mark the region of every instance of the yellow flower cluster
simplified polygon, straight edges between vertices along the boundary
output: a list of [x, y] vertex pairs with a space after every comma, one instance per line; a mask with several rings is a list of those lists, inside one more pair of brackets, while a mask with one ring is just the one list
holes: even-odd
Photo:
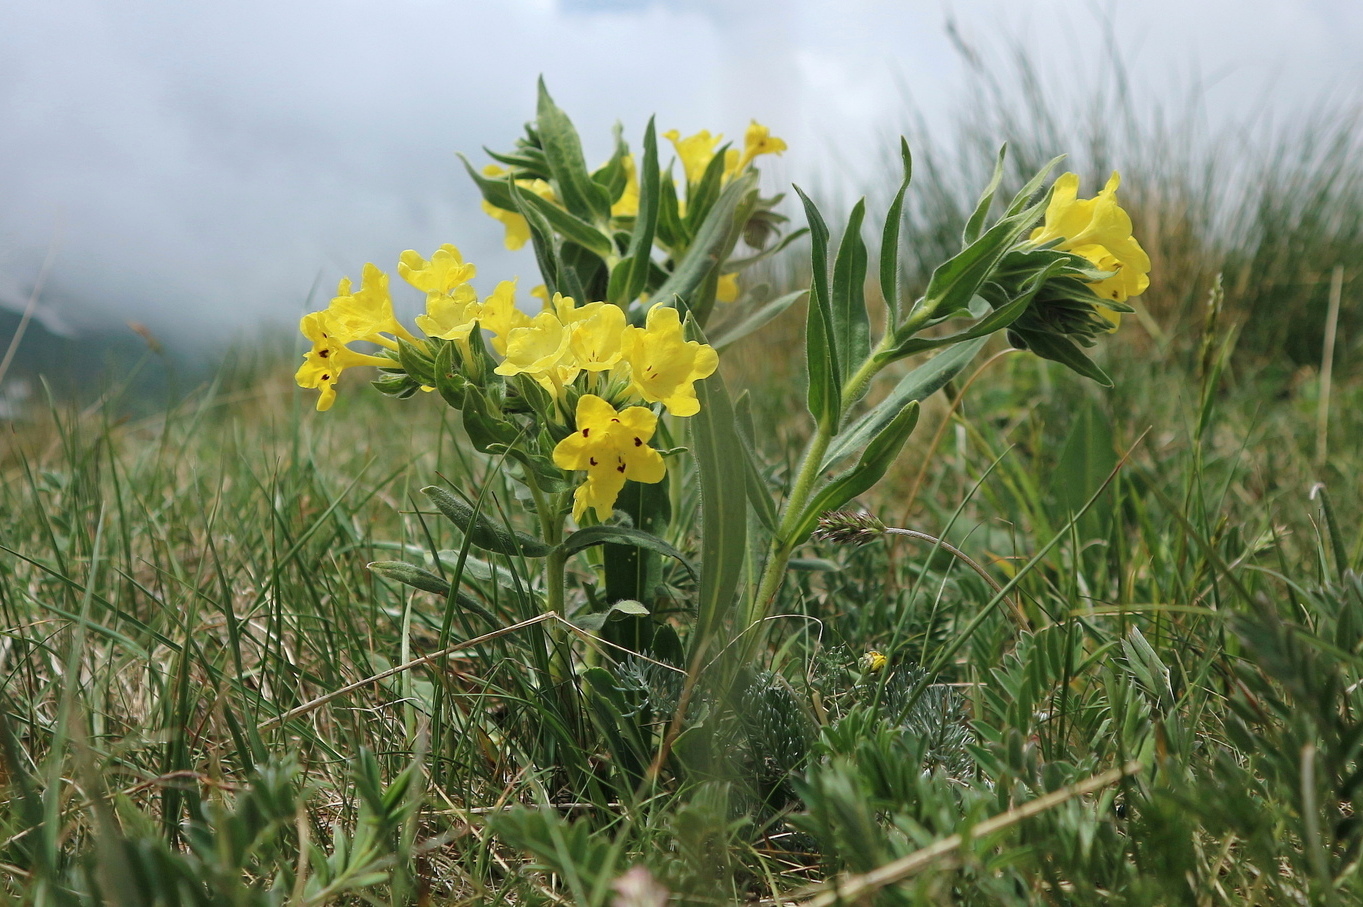
[[[469, 284], [477, 271], [448, 243], [426, 260], [413, 250], [401, 253], [398, 275], [426, 295], [425, 312], [415, 317], [416, 326], [428, 337], [457, 342], [467, 359], [470, 354], [469, 336], [476, 327], [487, 333], [490, 346], [503, 358], [493, 371], [504, 377], [528, 375], [561, 402], [571, 384], [584, 393], [578, 398], [573, 433], [553, 450], [553, 460], [561, 469], [586, 472], [588, 477], [575, 496], [574, 516], [579, 520], [590, 507], [606, 519], [625, 480], [659, 482], [666, 471], [661, 456], [647, 445], [658, 420], [652, 409], [636, 405], [617, 411], [618, 404], [659, 404], [674, 416], [692, 416], [701, 409], [693, 383], [715, 373], [719, 356], [711, 346], [686, 339], [677, 309], [661, 304], [651, 307], [643, 327], [629, 326], [624, 309], [605, 302], [578, 303], [558, 293], [547, 299], [541, 288], [531, 291], [545, 302], [542, 311], [532, 317], [515, 306], [515, 281], [503, 281], [483, 300]], [[395, 368], [395, 359], [352, 351], [346, 344], [362, 340], [396, 352], [398, 339], [419, 342], [394, 316], [386, 273], [367, 263], [359, 292], [344, 278], [328, 309], [303, 316], [300, 330], [313, 343], [295, 377], [299, 386], [321, 390], [317, 410], [328, 410], [335, 399], [334, 384], [344, 368], [363, 365]]]
[[[1056, 248], [1083, 256], [1101, 270], [1112, 272], [1112, 276], [1090, 284], [1089, 288], [1102, 298], [1123, 302], [1144, 292], [1149, 284], [1150, 259], [1133, 235], [1131, 218], [1115, 199], [1121, 176], [1114, 172], [1101, 192], [1092, 199], [1078, 199], [1079, 176], [1068, 172], [1057, 179], [1045, 215], [1044, 224], [1031, 232], [1030, 241], [1037, 246], [1060, 240]], [[1116, 328], [1120, 321], [1119, 313], [1098, 305], [1098, 312]]]
[[[684, 139], [678, 130], [670, 130], [662, 135], [673, 143], [688, 184], [693, 185], [699, 181], [717, 152], [724, 136], [704, 130]], [[727, 182], [739, 175], [760, 155], [783, 153], [788, 147], [785, 141], [771, 135], [768, 127], [752, 121], [746, 132], [743, 151], [734, 148], [726, 149], [723, 182]], [[482, 204], [483, 211], [505, 225], [505, 246], [512, 251], [522, 248], [531, 236], [528, 223], [520, 213], [499, 208], [484, 200]], [[611, 218], [631, 218], [637, 216], [640, 190], [637, 167], [632, 155], [625, 155], [622, 162], [626, 173], [626, 183], [621, 196], [612, 204]], [[558, 200], [552, 186], [542, 179], [518, 179], [516, 184], [555, 204]], [[506, 176], [507, 170], [492, 163], [483, 169], [483, 175], [496, 178]], [[685, 199], [679, 199], [680, 210], [685, 212]]]

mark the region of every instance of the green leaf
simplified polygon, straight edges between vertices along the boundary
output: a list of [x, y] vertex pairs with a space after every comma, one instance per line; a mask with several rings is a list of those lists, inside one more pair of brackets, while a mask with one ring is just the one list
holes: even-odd
[[756, 187], [757, 175], [754, 171], [734, 180], [726, 186], [701, 226], [696, 232], [694, 239], [666, 282], [652, 295], [661, 302], [670, 302], [676, 297], [680, 297], [687, 311], [691, 311], [701, 324], [706, 313], [693, 309], [695, 292], [719, 265], [727, 259], [741, 232], [741, 223], [746, 220], [756, 202]]
[[901, 154], [904, 172], [903, 179], [886, 215], [882, 237], [879, 272], [881, 292], [890, 322], [888, 329], [892, 332], [897, 323], [899, 308], [899, 240], [902, 221], [902, 211], [906, 195], [912, 176], [912, 159], [907, 140], [901, 137]]
[[[639, 602], [630, 600], [622, 600], [614, 603], [606, 610], [579, 616], [572, 621], [575, 626], [590, 632], [598, 632], [609, 622], [624, 620], [630, 618], [642, 618], [650, 616], [649, 610]], [[600, 692], [594, 683], [593, 690]], [[597, 668], [593, 670], [602, 671]]]
[[856, 466], [821, 489], [808, 504], [790, 537], [785, 540], [788, 544], [798, 544], [808, 537], [821, 514], [842, 506], [855, 497], [870, 489], [882, 478], [892, 462], [897, 458], [905, 442], [916, 426], [919, 414], [919, 401], [911, 400], [874, 436], [863, 452]]
[[968, 246], [976, 241], [979, 237], [1002, 179], [1007, 146], [1006, 142], [999, 150], [991, 180], [980, 197], [972, 214], [968, 219], [963, 232], [963, 246]]
[[697, 183], [688, 186], [686, 224], [694, 230], [708, 215], [711, 207], [719, 196], [723, 180], [726, 152], [729, 147], [727, 143], [714, 154], [701, 178]]
[[825, 471], [838, 461], [854, 453], [883, 431], [910, 401], [922, 401], [944, 386], [965, 368], [984, 346], [986, 337], [953, 346], [905, 375], [885, 399], [848, 426], [833, 439], [821, 465], [821, 471]]
[[750, 334], [764, 326], [788, 309], [793, 303], [806, 294], [809, 290], [799, 290], [766, 302], [735, 324], [722, 327], [711, 340], [711, 344], [717, 351]]
[[615, 250], [612, 239], [595, 227], [535, 193], [517, 186], [514, 191], [527, 203], [536, 209], [555, 230], [566, 240], [582, 246], [603, 259], [613, 254]]
[[692, 644], [691, 659], [702, 657], [718, 634], [723, 622], [732, 610], [746, 559], [747, 503], [742, 441], [736, 428], [734, 411], [722, 377], [717, 373], [696, 384], [701, 410], [689, 419], [700, 480], [701, 496], [701, 577], [697, 606], [698, 616]]
[[610, 276], [608, 299], [617, 305], [623, 306], [637, 298], [647, 285], [654, 237], [659, 217], [660, 198], [657, 144], [654, 119], [650, 118], [644, 137], [644, 155], [640, 171], [640, 187], [638, 211], [636, 215], [626, 258], [616, 265]]
[[735, 402], [735, 418], [739, 436], [744, 452], [744, 465], [748, 498], [753, 510], [765, 528], [772, 533], [776, 532], [779, 522], [779, 515], [768, 483], [763, 476], [759, 458], [756, 452], [755, 431], [751, 408], [751, 397], [745, 390]]
[[427, 386], [433, 386], [435, 382], [433, 361], [425, 348], [412, 343], [402, 338], [398, 338], [399, 356], [399, 361], [405, 371], [414, 379]]
[[456, 344], [452, 341], [445, 341], [437, 353], [434, 364], [434, 381], [433, 385], [447, 404], [457, 410], [461, 408], [469, 383], [465, 377], [459, 370], [455, 361], [457, 354]]
[[1107, 537], [1113, 507], [1111, 494], [1099, 499], [1087, 511], [1083, 510], [1090, 496], [1101, 487], [1117, 464], [1111, 423], [1092, 401], [1086, 401], [1074, 416], [1070, 430], [1050, 478], [1050, 495], [1058, 509], [1056, 523], [1077, 517], [1079, 531], [1083, 540]]
[[796, 190], [803, 203], [810, 229], [812, 278], [806, 326], [806, 352], [808, 379], [808, 407], [822, 430], [833, 434], [841, 417], [841, 375], [833, 333], [834, 323], [828, 281], [828, 257], [829, 234], [826, 224], [814, 204], [797, 185]]
[[530, 535], [495, 523], [446, 490], [437, 486], [429, 486], [421, 489], [437, 508], [469, 537], [473, 544], [485, 550], [504, 554], [531, 557], [544, 557], [552, 550], [548, 544]]
[[[867, 269], [867, 249], [860, 232], [865, 212], [865, 202], [862, 198], [855, 205], [850, 215], [834, 265], [831, 292], [831, 303], [836, 360], [840, 370], [838, 381], [845, 384], [857, 366], [864, 362], [870, 351], [870, 330], [864, 292]], [[843, 401], [844, 406], [854, 401]]]
[[440, 576], [405, 562], [393, 561], [380, 561], [367, 564], [367, 568], [372, 572], [420, 590], [441, 595], [449, 595], [450, 583]]
[[694, 578], [697, 572], [682, 553], [662, 539], [648, 532], [631, 527], [608, 525], [598, 525], [584, 528], [570, 534], [557, 548], [567, 556], [592, 547], [608, 543], [633, 546], [659, 552], [677, 560]]
[[1003, 257], [1033, 224], [1047, 201], [1043, 199], [1031, 207], [1002, 219], [975, 241], [934, 271], [927, 290], [918, 305], [927, 309], [935, 319], [945, 318], [967, 309], [970, 301], [989, 278]]
[[1071, 341], [1062, 336], [1040, 331], [1019, 332], [1028, 349], [1043, 358], [1061, 363], [1077, 373], [1092, 380], [1105, 387], [1112, 387], [1112, 382], [1109, 376]]
[[[1041, 185], [1064, 156], [1062, 155], [1053, 158], [1036, 173], [1033, 178], [1019, 190], [1010, 203], [1006, 215], [1011, 216], [1022, 212], [1030, 200], [1038, 191]], [[1049, 192], [1047, 199], [1042, 201], [1049, 201]]]
[[659, 241], [669, 249], [687, 248], [691, 237], [684, 225], [680, 216], [675, 183], [671, 176], [670, 166], [668, 172], [660, 176], [659, 189], [659, 213], [656, 231]]
[[568, 211], [589, 222], [603, 221], [609, 217], [610, 200], [606, 190], [591, 179], [585, 163], [580, 139], [570, 119], [552, 100], [541, 77], [538, 84], [537, 128], [542, 148], [558, 194]]

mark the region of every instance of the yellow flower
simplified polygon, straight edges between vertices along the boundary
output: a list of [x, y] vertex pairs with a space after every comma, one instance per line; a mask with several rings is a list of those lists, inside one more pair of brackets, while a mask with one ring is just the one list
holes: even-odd
[[672, 142], [683, 167], [688, 183], [699, 183], [715, 154], [717, 147], [723, 138], [722, 134], [713, 135], [707, 130], [703, 130], [693, 135], [683, 139], [678, 130], [673, 129], [662, 135]]
[[[517, 212], [496, 207], [484, 199], [481, 204], [484, 212], [501, 222], [506, 227], [505, 244], [506, 248], [513, 251], [522, 248], [532, 235], [525, 217]], [[550, 202], [556, 202], [556, 196], [551, 186], [542, 179], [523, 179], [515, 181], [516, 185], [532, 192]], [[499, 166], [490, 164], [483, 169], [484, 174], [491, 177], [500, 177], [508, 172]]]
[[458, 249], [451, 244], [444, 244], [433, 253], [430, 261], [425, 260], [415, 250], [407, 250], [401, 253], [397, 271], [400, 276], [417, 289], [429, 293], [448, 293], [461, 284], [465, 284], [475, 276], [477, 270], [473, 264], [464, 262]]
[[869, 650], [860, 658], [860, 665], [863, 671], [867, 673], [877, 673], [885, 668], [888, 661], [887, 657], [881, 652], [874, 650]]
[[577, 366], [584, 370], [596, 372], [610, 370], [621, 361], [623, 336], [626, 326], [625, 312], [618, 306], [598, 301], [576, 311], [584, 315], [572, 321], [570, 347]]
[[427, 293], [426, 313], [415, 317], [416, 325], [428, 336], [448, 340], [465, 341], [480, 318], [481, 308], [475, 291], [467, 284], [461, 284], [448, 293], [431, 291]]
[[679, 314], [675, 308], [659, 303], [650, 308], [644, 329], [627, 327], [623, 341], [624, 359], [630, 367], [631, 390], [648, 402], [662, 402], [673, 416], [690, 416], [700, 411], [693, 383], [712, 375], [718, 366], [718, 354], [711, 346], [684, 340]]
[[333, 405], [336, 395], [334, 386], [344, 368], [368, 365], [391, 368], [395, 363], [391, 359], [359, 353], [348, 349], [333, 325], [328, 311], [308, 313], [301, 319], [300, 330], [314, 345], [305, 355], [305, 361], [296, 373], [295, 379], [299, 387], [321, 390], [316, 409], [325, 412]]
[[640, 189], [636, 166], [632, 155], [624, 155], [623, 164], [626, 174], [626, 183], [620, 198], [613, 203], [610, 213], [612, 217], [636, 217], [638, 210]]
[[570, 349], [571, 333], [554, 312], [545, 311], [534, 317], [529, 325], [511, 330], [507, 336], [505, 359], [494, 371], [499, 375], [508, 376], [527, 374], [556, 395], [561, 395], [563, 387], [577, 376], [579, 370], [572, 358]]
[[728, 303], [736, 301], [740, 293], [740, 289], [736, 273], [720, 274], [716, 289], [716, 301], [724, 303]]
[[482, 328], [491, 332], [491, 344], [498, 354], [505, 355], [508, 337], [513, 330], [531, 325], [531, 318], [516, 306], [514, 297], [516, 284], [515, 280], [500, 282], [495, 290], [483, 303], [480, 312], [480, 323]]
[[365, 340], [396, 350], [398, 344], [382, 334], [391, 334], [413, 342], [417, 339], [395, 319], [388, 287], [388, 276], [371, 263], [367, 263], [363, 270], [361, 289], [353, 293], [350, 278], [344, 278], [339, 282], [337, 294], [326, 311], [331, 333], [342, 344], [358, 340]]
[[726, 176], [731, 179], [748, 166], [757, 156], [767, 154], [780, 154], [789, 148], [785, 141], [770, 134], [770, 129], [752, 120], [745, 134], [745, 147], [741, 156], [734, 155], [735, 159], [727, 162]]
[[667, 471], [661, 455], [647, 444], [656, 429], [657, 416], [645, 407], [633, 406], [619, 412], [602, 398], [587, 393], [579, 399], [576, 412], [576, 430], [556, 446], [553, 452], [553, 462], [562, 469], [573, 471], [585, 470], [588, 478], [574, 493], [574, 518], [580, 521], [588, 508], [594, 508], [598, 519], [604, 520], [610, 517], [615, 502], [626, 480], [650, 483], [660, 482]]
[[[1030, 241], [1038, 246], [1059, 239], [1058, 249], [1081, 255], [1102, 270], [1116, 272], [1110, 277], [1088, 285], [1101, 298], [1123, 302], [1144, 292], [1149, 284], [1150, 259], [1133, 236], [1131, 219], [1115, 198], [1120, 181], [1119, 173], [1114, 172], [1102, 191], [1094, 199], [1077, 199], [1079, 177], [1073, 173], [1066, 173], [1057, 179], [1042, 225], [1031, 232]], [[1116, 327], [1121, 317], [1117, 313], [1099, 305], [1099, 313]]]

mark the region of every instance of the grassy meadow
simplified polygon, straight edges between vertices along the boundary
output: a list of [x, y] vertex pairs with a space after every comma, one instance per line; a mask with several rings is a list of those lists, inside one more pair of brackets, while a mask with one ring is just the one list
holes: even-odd
[[[481, 556], [418, 492], [443, 477], [482, 489], [486, 511], [519, 528], [523, 517], [503, 464], [471, 452], [455, 419], [429, 394], [394, 402], [349, 379], [327, 414], [292, 384], [293, 358], [239, 353], [211, 383], [155, 416], [121, 419], [114, 403], [77, 410], [54, 401], [0, 431], [0, 890], [8, 901], [33, 905], [610, 904], [1361, 904], [1363, 833], [1355, 802], [1363, 781], [1363, 498], [1363, 375], [1355, 366], [1362, 326], [1363, 178], [1359, 123], [1336, 110], [1245, 141], [1199, 134], [1195, 117], [1138, 118], [1117, 86], [1075, 109], [983, 103], [950, 139], [912, 134], [916, 173], [905, 214], [906, 292], [921, 293], [931, 264], [952, 253], [1000, 139], [1009, 139], [1013, 184], [1060, 150], [1092, 185], [1120, 162], [1123, 198], [1153, 263], [1151, 289], [1095, 354], [1115, 383], [1106, 390], [1032, 354], [993, 346], [934, 398], [890, 475], [859, 503], [886, 524], [922, 534], [812, 543], [798, 552], [773, 613], [768, 643], [739, 677], [732, 702], [704, 702], [655, 775], [645, 771], [680, 704], [675, 667], [593, 648], [545, 619], [531, 572], [516, 555]], [[786, 488], [808, 433], [799, 356], [802, 321], [794, 310], [720, 357], [728, 386], [749, 389], [766, 483]], [[366, 566], [400, 560], [463, 579], [458, 595], [418, 591]], [[549, 684], [555, 645], [586, 651], [578, 686]], [[670, 560], [663, 578], [681, 627], [695, 581]], [[776, 262], [766, 279], [793, 290], [805, 279], [797, 257]], [[678, 520], [669, 543], [690, 554], [699, 540]], [[611, 708], [564, 704], [584, 688]], [[568, 569], [587, 579], [600, 564], [581, 554]], [[1335, 339], [1329, 374], [1322, 373], [1325, 336]]]

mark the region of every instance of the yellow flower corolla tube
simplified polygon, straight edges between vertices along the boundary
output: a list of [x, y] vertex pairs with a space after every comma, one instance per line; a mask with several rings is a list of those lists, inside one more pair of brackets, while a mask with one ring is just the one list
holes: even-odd
[[717, 147], [723, 138], [722, 134], [712, 135], [707, 129], [683, 139], [677, 129], [663, 133], [663, 137], [671, 141], [682, 164], [688, 182], [693, 184], [699, 182], [715, 154]]
[[400, 277], [419, 290], [429, 293], [447, 293], [473, 279], [476, 274], [475, 265], [464, 261], [458, 249], [451, 244], [444, 244], [432, 254], [431, 260], [427, 261], [414, 250], [407, 250], [401, 253], [397, 270]]
[[729, 273], [719, 275], [716, 290], [716, 301], [723, 303], [728, 303], [736, 301], [739, 295], [740, 291], [736, 273]]
[[417, 339], [395, 319], [388, 287], [388, 276], [370, 262], [363, 269], [361, 289], [353, 292], [350, 278], [344, 278], [339, 282], [337, 294], [326, 311], [333, 336], [343, 344], [358, 340], [364, 340], [382, 345], [391, 349], [397, 349], [397, 344], [382, 334], [390, 334], [413, 342]]
[[635, 163], [632, 155], [625, 155], [622, 162], [626, 173], [626, 183], [620, 198], [613, 203], [611, 210], [611, 217], [637, 217], [640, 194], [640, 187]]
[[453, 288], [451, 292], [427, 292], [426, 313], [415, 317], [417, 327], [428, 336], [447, 340], [466, 341], [475, 325], [480, 319], [482, 307], [473, 288], [465, 283]]
[[[496, 207], [484, 199], [481, 208], [490, 216], [502, 223], [506, 229], [505, 245], [508, 250], [518, 250], [528, 242], [531, 236], [529, 225], [524, 216], [516, 212]], [[547, 201], [556, 202], [556, 196], [551, 186], [542, 179], [527, 180], [515, 180], [517, 186], [529, 190]], [[495, 177], [504, 176], [507, 171], [499, 166], [490, 164], [483, 169], [484, 175]]]
[[508, 337], [513, 330], [531, 325], [531, 317], [520, 310], [515, 303], [516, 280], [500, 282], [492, 294], [483, 302], [479, 316], [481, 327], [491, 332], [491, 344], [498, 354], [505, 356]]
[[628, 327], [622, 342], [624, 359], [630, 367], [631, 382], [630, 390], [649, 402], [661, 402], [673, 416], [692, 416], [701, 409], [694, 388], [694, 382], [710, 376], [718, 368], [718, 353], [709, 345], [685, 340], [679, 314], [675, 308], [659, 303], [649, 310], [644, 328]]
[[[1059, 239], [1058, 249], [1081, 255], [1102, 270], [1116, 272], [1110, 277], [1088, 285], [1101, 298], [1123, 302], [1144, 292], [1149, 284], [1150, 259], [1133, 236], [1131, 219], [1115, 198], [1121, 177], [1115, 171], [1102, 191], [1093, 199], [1078, 199], [1079, 176], [1067, 172], [1057, 179], [1042, 225], [1031, 232], [1030, 241], [1038, 246]], [[1114, 312], [1099, 306], [1099, 312], [1116, 327], [1121, 317]]]
[[625, 312], [617, 306], [604, 303], [594, 303], [577, 311], [590, 313], [573, 321], [571, 325], [570, 350], [577, 366], [586, 371], [597, 372], [610, 370], [620, 362], [622, 357], [622, 340], [626, 325]]
[[305, 355], [305, 360], [294, 376], [299, 387], [321, 390], [316, 409], [325, 412], [333, 405], [336, 395], [334, 386], [344, 368], [367, 365], [390, 367], [395, 364], [391, 359], [359, 353], [348, 349], [333, 326], [329, 313], [324, 311], [306, 314], [300, 321], [300, 330], [314, 345]]
[[650, 483], [660, 482], [667, 472], [662, 456], [647, 444], [656, 429], [657, 416], [646, 407], [634, 406], [618, 412], [606, 400], [588, 393], [579, 399], [576, 412], [576, 430], [556, 446], [553, 452], [553, 462], [562, 469], [587, 472], [586, 481], [575, 491], [573, 515], [579, 522], [588, 508], [594, 509], [598, 518], [604, 520], [610, 517], [615, 502], [626, 480]]
[[507, 335], [505, 359], [494, 371], [499, 375], [508, 376], [527, 374], [556, 395], [561, 395], [563, 387], [577, 376], [579, 370], [571, 355], [570, 349], [571, 333], [553, 312], [540, 312], [527, 326], [514, 329]]
[[862, 670], [868, 673], [877, 673], [884, 669], [888, 662], [887, 657], [882, 653], [876, 650], [869, 650], [860, 658], [859, 663]]

